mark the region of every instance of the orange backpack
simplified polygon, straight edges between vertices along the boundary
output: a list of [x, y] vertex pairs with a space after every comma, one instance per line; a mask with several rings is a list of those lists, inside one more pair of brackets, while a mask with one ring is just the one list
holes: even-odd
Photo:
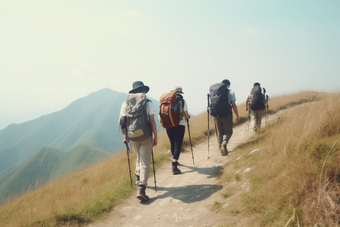
[[[178, 125], [183, 115], [180, 110], [182, 109], [182, 107], [181, 103], [178, 103], [178, 97], [176, 102], [177, 92], [173, 91], [175, 92], [164, 93], [160, 98], [159, 105], [160, 103], [159, 117], [160, 115], [160, 122], [163, 128], [170, 128], [174, 127]], [[183, 100], [180, 101], [183, 102]]]

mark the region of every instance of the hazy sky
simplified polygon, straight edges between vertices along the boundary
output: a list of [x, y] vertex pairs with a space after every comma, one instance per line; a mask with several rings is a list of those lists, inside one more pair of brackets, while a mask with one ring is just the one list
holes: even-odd
[[191, 113], [197, 114], [206, 111], [208, 90], [210, 85], [230, 78], [232, 89], [236, 92], [237, 104], [243, 103], [254, 82], [260, 82], [270, 96], [307, 90], [326, 91], [340, 91], [340, 0], [232, 0], [215, 0], [211, 1], [195, 0], [150, 1], [146, 0], [126, 1], [104, 0], [0, 0], [0, 116], [43, 110], [54, 111], [62, 109], [75, 100], [106, 87], [121, 92], [129, 92], [134, 81], [141, 80], [150, 87], [149, 96], [158, 100], [161, 94], [169, 91], [176, 85], [181, 85]]

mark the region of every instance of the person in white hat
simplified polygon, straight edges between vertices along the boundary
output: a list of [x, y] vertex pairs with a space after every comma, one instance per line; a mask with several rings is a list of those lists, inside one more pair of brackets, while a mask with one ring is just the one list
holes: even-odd
[[172, 91], [176, 91], [177, 95], [182, 101], [182, 106], [178, 106], [182, 111], [183, 115], [181, 119], [180, 120], [179, 125], [175, 126], [176, 127], [166, 129], [167, 134], [171, 144], [171, 151], [173, 160], [172, 163], [172, 170], [173, 174], [180, 174], [181, 172], [179, 168], [178, 170], [178, 165], [179, 165], [178, 161], [180, 154], [182, 144], [185, 132], [186, 119], [189, 119], [190, 117], [188, 113], [188, 108], [187, 103], [183, 98], [182, 94], [184, 94], [182, 90], [182, 87], [176, 85]]

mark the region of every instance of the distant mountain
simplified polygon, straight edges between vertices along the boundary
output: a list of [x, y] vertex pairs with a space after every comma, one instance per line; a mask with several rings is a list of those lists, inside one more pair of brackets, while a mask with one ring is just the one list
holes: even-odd
[[97, 148], [87, 145], [81, 145], [69, 151], [64, 153], [56, 149], [49, 147], [43, 147], [36, 152], [27, 160], [18, 166], [4, 171], [0, 176], [0, 202], [8, 196], [15, 197], [15, 196], [40, 187], [52, 181], [57, 178], [60, 178], [74, 171], [83, 169], [90, 164], [94, 163], [111, 156], [111, 154]]
[[[124, 148], [124, 144], [122, 143], [123, 137], [118, 127], [118, 119], [121, 105], [124, 101], [127, 94], [114, 91], [110, 89], [106, 88], [93, 93], [83, 98], [78, 99], [62, 110], [38, 118], [21, 124], [12, 124], [0, 131], [0, 173], [9, 168], [19, 165], [31, 157], [36, 151], [42, 147], [47, 146], [58, 150], [64, 152], [84, 144], [112, 153], [116, 152]], [[152, 100], [156, 110], [159, 104], [156, 100]]]
[[[5, 128], [9, 125], [13, 123], [17, 123], [16, 124], [25, 122], [29, 120], [34, 119], [43, 115], [50, 113], [51, 112], [43, 111], [34, 111], [36, 112], [31, 112], [19, 115], [1, 115], [0, 118], [0, 130]], [[0, 104], [1, 106], [1, 102]]]

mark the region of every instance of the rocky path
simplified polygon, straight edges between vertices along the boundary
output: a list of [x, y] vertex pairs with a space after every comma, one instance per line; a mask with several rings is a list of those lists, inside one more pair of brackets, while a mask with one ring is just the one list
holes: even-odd
[[[170, 226], [203, 227], [214, 226], [220, 226], [225, 224], [226, 218], [221, 216], [220, 212], [214, 212], [211, 208], [215, 201], [221, 202], [225, 200], [222, 196], [223, 186], [218, 184], [217, 174], [222, 165], [226, 163], [232, 156], [236, 156], [238, 152], [233, 152], [234, 148], [241, 143], [246, 142], [248, 138], [245, 134], [245, 123], [234, 128], [234, 132], [228, 144], [228, 150], [231, 151], [228, 156], [221, 156], [216, 148], [216, 137], [210, 137], [209, 150], [209, 159], [208, 156], [208, 140], [194, 147], [193, 146], [195, 166], [194, 167], [191, 152], [185, 152], [181, 154], [179, 161], [182, 174], [177, 175], [173, 175], [171, 171], [171, 162], [165, 164], [156, 170], [157, 193], [154, 187], [154, 180], [153, 176], [149, 178], [146, 194], [150, 197], [150, 201], [140, 203], [134, 194], [123, 203], [117, 206], [114, 209], [105, 220], [92, 223], [87, 226], [94, 227], [104, 227], [108, 226], [127, 227], [136, 227], [153, 226], [157, 227]], [[247, 186], [243, 184], [240, 188], [240, 192], [246, 190]]]

